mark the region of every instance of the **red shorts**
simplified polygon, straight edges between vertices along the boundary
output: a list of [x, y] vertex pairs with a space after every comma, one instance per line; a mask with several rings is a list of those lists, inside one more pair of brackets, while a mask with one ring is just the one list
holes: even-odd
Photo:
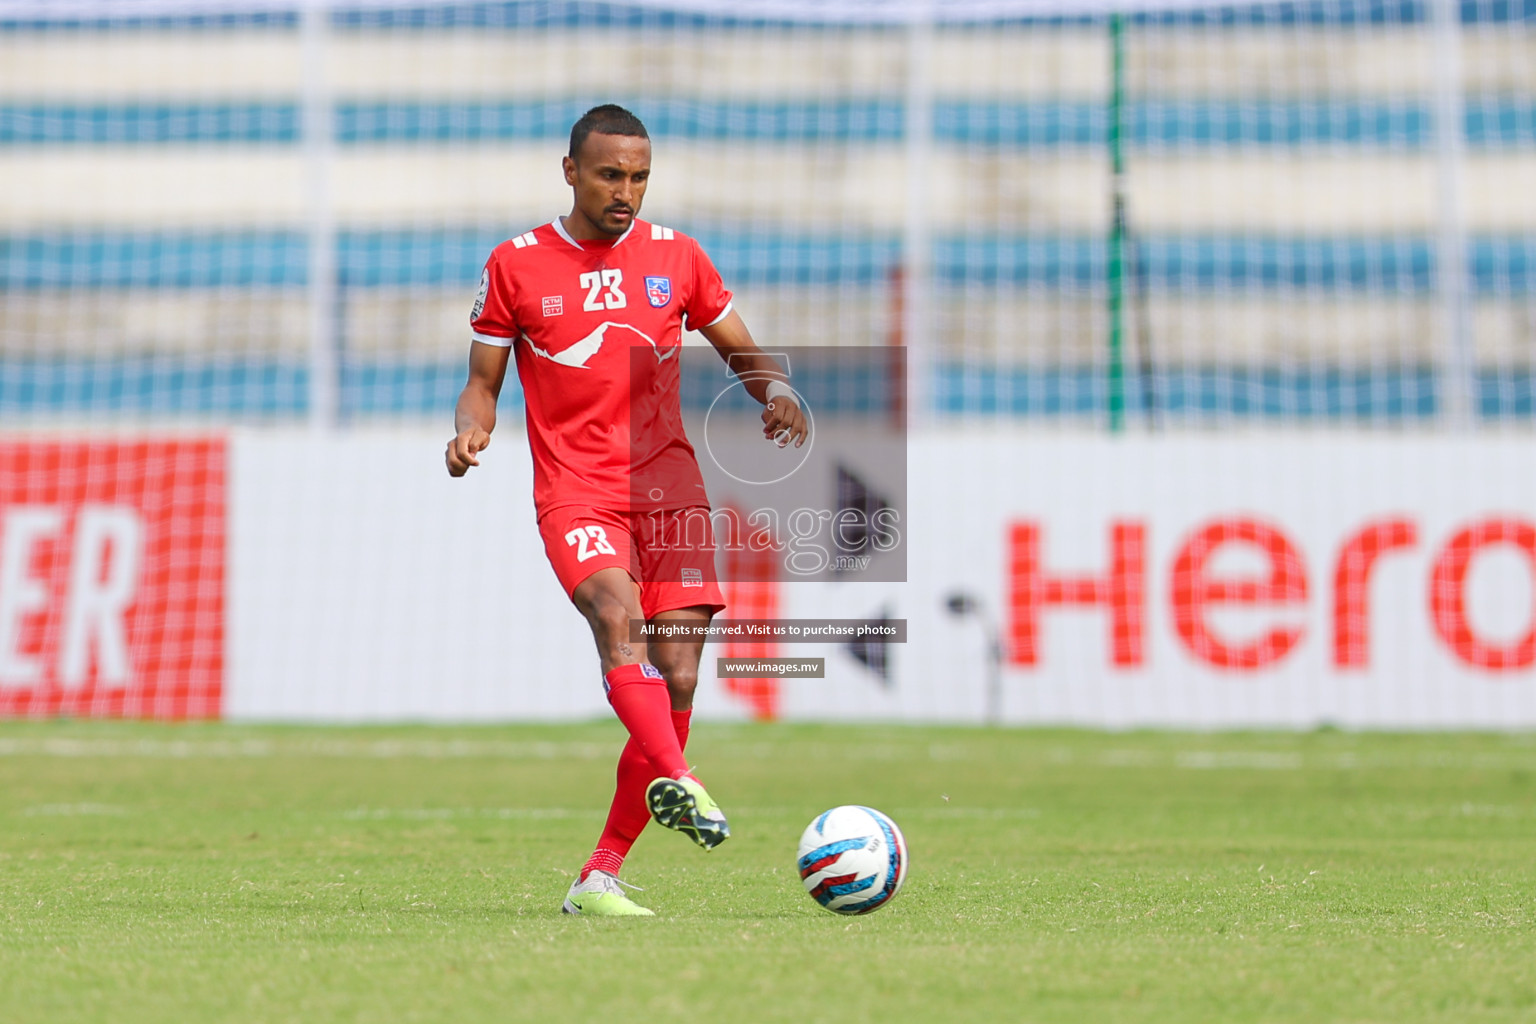
[[642, 614], [648, 619], [660, 612], [703, 605], [717, 614], [725, 605], [715, 571], [713, 531], [707, 508], [631, 513], [575, 505], [552, 508], [538, 522], [548, 558], [568, 597], [593, 572], [612, 567], [622, 568], [640, 585]]

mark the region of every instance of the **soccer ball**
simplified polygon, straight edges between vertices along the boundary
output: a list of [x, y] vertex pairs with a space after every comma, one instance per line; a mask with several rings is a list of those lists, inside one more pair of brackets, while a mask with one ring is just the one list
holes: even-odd
[[830, 809], [815, 818], [800, 837], [797, 867], [807, 890], [824, 908], [840, 914], [855, 915], [870, 913], [886, 905], [896, 895], [905, 878], [907, 859], [906, 841], [897, 825], [886, 815], [869, 807], [847, 805]]

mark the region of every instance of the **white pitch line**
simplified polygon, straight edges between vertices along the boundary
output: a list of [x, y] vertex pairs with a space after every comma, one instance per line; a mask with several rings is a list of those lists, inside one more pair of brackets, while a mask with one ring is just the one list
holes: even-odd
[[132, 813], [127, 809], [119, 806], [90, 803], [79, 803], [75, 804], [51, 804], [28, 807], [22, 812], [25, 817], [75, 817], [98, 816], [122, 816]]
[[1305, 767], [1304, 759], [1299, 753], [1235, 751], [1188, 751], [1176, 755], [1175, 766], [1185, 769], [1248, 769], [1294, 771]]
[[176, 759], [255, 759], [305, 757], [345, 759], [405, 759], [586, 760], [613, 759], [617, 754], [618, 746], [583, 742], [431, 740], [388, 740], [366, 741], [325, 740], [305, 741], [234, 740], [111, 740], [52, 738], [48, 739], [0, 739], [0, 757], [115, 758]]
[[607, 813], [602, 808], [582, 809], [562, 807], [541, 808], [471, 807], [449, 808], [379, 808], [359, 807], [342, 813], [341, 818], [351, 821], [374, 821], [391, 820], [424, 821], [461, 819], [494, 820], [546, 820], [599, 818]]

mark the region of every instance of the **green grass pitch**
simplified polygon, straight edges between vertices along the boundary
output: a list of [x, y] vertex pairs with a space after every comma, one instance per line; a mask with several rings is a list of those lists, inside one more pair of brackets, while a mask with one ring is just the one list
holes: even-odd
[[[561, 917], [558, 903], [599, 831], [621, 733], [617, 725], [331, 729], [38, 722], [0, 724], [0, 1019], [22, 1022], [662, 1021], [1451, 1022], [1536, 1021], [1536, 737], [1529, 735], [1191, 734], [880, 727], [698, 725], [688, 752], [733, 822], [734, 839], [708, 855], [672, 833], [648, 829], [625, 868], [657, 919], [613, 921]], [[836, 918], [810, 901], [792, 867], [797, 836], [815, 813], [846, 801], [881, 807], [903, 825], [912, 853], [906, 888], [888, 908], [864, 918]]]

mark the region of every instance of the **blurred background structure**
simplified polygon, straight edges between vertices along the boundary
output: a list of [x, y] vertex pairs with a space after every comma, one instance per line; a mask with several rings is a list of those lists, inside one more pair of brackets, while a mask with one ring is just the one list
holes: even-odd
[[[1182, 517], [1169, 543], [1225, 504], [1277, 515], [1268, 485], [1326, 515], [1420, 510], [1425, 557], [1462, 522], [1509, 563], [1473, 612], [1427, 597], [1414, 570], [1416, 628], [1437, 651], [1458, 631], [1494, 636], [1532, 709], [1526, 629], [1536, 602], [1523, 570], [1536, 411], [1536, 3], [1531, 0], [1295, 0], [1288, 2], [933, 0], [390, 3], [385, 0], [0, 0], [0, 419], [9, 434], [205, 433], [237, 439], [229, 479], [230, 587], [282, 552], [316, 575], [286, 585], [322, 588], [325, 558], [355, 533], [275, 520], [328, 501], [323, 467], [300, 480], [253, 464], [306, 466], [306, 441], [262, 432], [309, 426], [393, 465], [375, 427], [445, 441], [466, 361], [468, 310], [490, 249], [570, 208], [558, 167], [571, 122], [594, 103], [621, 102], [644, 118], [655, 141], [654, 177], [643, 216], [697, 236], [714, 257], [756, 335], [787, 344], [907, 348], [914, 488], [948, 497], [931, 512], [961, 522], [975, 477], [1020, 478], [1016, 491], [974, 497], [1002, 518], [945, 534], [985, 536], [956, 555], [929, 534], [933, 563], [967, 564], [972, 581], [914, 567], [914, 582], [933, 590], [905, 613], [934, 620], [933, 649], [964, 649], [963, 623], [945, 620], [941, 599], [959, 585], [999, 612], [1013, 671], [1033, 666], [1020, 641], [1018, 609], [1033, 609], [1005, 524], [1048, 498], [1057, 517], [1120, 513], [1140, 483], [1104, 483], [1098, 457], [1039, 445], [1125, 434], [1158, 494], [1176, 504], [1216, 470], [1199, 445], [1255, 436], [1255, 446], [1228, 458], [1260, 491], [1209, 484], [1210, 509]], [[41, 652], [76, 635], [90, 677], [111, 630], [53, 622], [16, 568], [10, 579], [17, 679], [64, 690]], [[358, 657], [297, 650], [261, 670], [252, 667], [293, 622], [247, 640], [224, 635], [226, 671], [268, 691], [308, 672], [347, 673]], [[1416, 495], [1464, 488], [1433, 465], [1466, 471], [1496, 490], [1468, 514], [1424, 512]], [[1269, 454], [1322, 432], [1346, 461], [1288, 477]], [[1343, 619], [1316, 583], [1313, 645], [1337, 653]], [[332, 576], [404, 600], [422, 566], [404, 564], [380, 587], [341, 567]], [[1316, 564], [1329, 567], [1352, 522], [1317, 526]], [[917, 707], [974, 718], [983, 699], [929, 697]], [[13, 504], [42, 472], [10, 450]], [[1217, 719], [1313, 720], [1332, 712], [1241, 710]], [[980, 437], [1003, 453], [984, 466], [948, 458]], [[1091, 713], [1045, 702], [1007, 715], [1094, 720]], [[1099, 677], [1109, 666], [1097, 646], [1061, 678]], [[948, 654], [957, 675], [987, 677], [981, 655]], [[1096, 518], [1083, 558], [1103, 563], [1106, 527]], [[425, 680], [436, 673], [426, 640], [405, 661]], [[1358, 503], [1336, 497], [1368, 476], [1382, 485]], [[1314, 568], [1314, 577], [1369, 583], [1362, 572]], [[509, 381], [503, 421], [516, 427], [519, 397]], [[427, 698], [376, 715], [431, 713]], [[1069, 587], [1053, 604], [1101, 605]], [[230, 592], [227, 622], [256, 606]], [[374, 714], [343, 695], [331, 712]], [[1101, 477], [1074, 498], [1060, 482]], [[400, 550], [381, 527], [371, 551]], [[516, 571], [548, 575], [535, 552]], [[1246, 591], [1283, 604], [1291, 590]], [[1196, 642], [1169, 625], [1180, 650]]]
[[[461, 384], [465, 312], [491, 246], [567, 208], [557, 164], [571, 120], [597, 101], [624, 102], [644, 117], [656, 139], [656, 180], [647, 212], [703, 240], [762, 336], [808, 344], [913, 345], [922, 414], [1108, 426], [1112, 415], [1147, 426], [1312, 425], [1510, 427], [1536, 418], [1536, 9], [1513, 0], [1352, 0], [1214, 5], [1036, 3], [333, 3], [5, 3], [0, 41], [0, 413], [9, 422], [194, 418], [219, 423], [440, 418]], [[1117, 159], [1125, 231], [1114, 232]]]

